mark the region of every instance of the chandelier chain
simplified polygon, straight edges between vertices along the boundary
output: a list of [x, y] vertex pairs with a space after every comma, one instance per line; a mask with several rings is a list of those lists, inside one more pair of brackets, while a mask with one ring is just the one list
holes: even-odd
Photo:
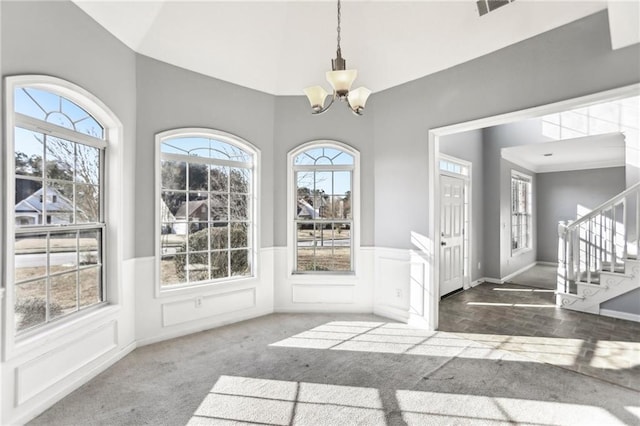
[[337, 49], [340, 50], [341, 34], [341, 4], [340, 0], [338, 0], [337, 5], [337, 24], [338, 22], [337, 29]]

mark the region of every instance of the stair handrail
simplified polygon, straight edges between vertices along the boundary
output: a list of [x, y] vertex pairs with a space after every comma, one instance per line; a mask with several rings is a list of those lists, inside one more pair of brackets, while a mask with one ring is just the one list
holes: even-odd
[[602, 211], [614, 206], [621, 201], [636, 191], [640, 191], [640, 182], [638, 182], [631, 186], [624, 191], [620, 193], [593, 209], [591, 211], [575, 221], [569, 222], [563, 229], [564, 234], [568, 233], [570, 229], [576, 228], [585, 222], [595, 217], [602, 212]]

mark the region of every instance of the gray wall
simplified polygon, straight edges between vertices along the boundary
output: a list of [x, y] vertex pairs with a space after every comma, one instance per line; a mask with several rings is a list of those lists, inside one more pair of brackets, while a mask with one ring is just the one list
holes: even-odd
[[[127, 155], [124, 173], [131, 176], [135, 162], [134, 151], [131, 147], [135, 144], [136, 114], [135, 54], [83, 12], [71, 2], [30, 2], [1, 2], [2, 12], [1, 30], [2, 34], [1, 52], [2, 56], [1, 73], [3, 77], [22, 74], [44, 74], [61, 78], [83, 87], [102, 101], [122, 122], [124, 134], [123, 148]], [[134, 257], [133, 239], [128, 239], [132, 243], [124, 245], [124, 259]], [[132, 219], [126, 217], [122, 235], [129, 235], [133, 232]]]
[[[535, 261], [535, 249], [532, 252], [523, 252], [516, 257], [511, 257], [510, 226], [510, 190], [511, 170], [514, 169], [532, 177], [533, 202], [535, 207], [535, 177], [534, 173], [501, 158], [501, 150], [506, 147], [538, 143], [546, 141], [541, 135], [541, 120], [533, 119], [483, 129], [483, 139], [484, 147], [483, 154], [485, 175], [483, 191], [484, 199], [484, 220], [483, 224], [485, 240], [484, 250], [485, 276], [491, 278], [500, 279], [529, 265]], [[533, 232], [533, 247], [535, 248], [536, 240]]]
[[472, 163], [472, 173], [471, 177], [472, 185], [472, 220], [471, 249], [471, 280], [474, 281], [484, 277], [484, 231], [483, 220], [484, 200], [483, 181], [484, 175], [482, 133], [481, 129], [465, 132], [445, 136], [440, 138], [440, 152]]
[[[615, 51], [611, 51], [607, 13], [603, 11], [488, 55], [432, 75], [374, 94], [370, 102], [375, 108], [374, 136], [375, 148], [375, 245], [383, 247], [411, 248], [410, 235], [414, 231], [433, 238], [428, 232], [428, 133], [429, 129], [542, 105], [636, 83], [640, 80], [640, 46], [636, 45]], [[498, 264], [490, 268], [488, 264], [484, 274], [489, 276], [500, 272]], [[491, 235], [492, 231], [485, 229], [485, 236]], [[487, 216], [485, 211], [485, 221], [496, 219]], [[389, 218], [396, 218], [392, 227]], [[400, 210], [395, 206], [408, 206]]]
[[625, 167], [608, 168], [546, 173], [537, 174], [537, 210], [538, 240], [537, 261], [556, 262], [558, 251], [558, 235], [557, 231], [558, 221], [577, 220], [577, 206], [579, 205], [591, 210], [624, 190], [625, 186]]
[[137, 55], [137, 114], [138, 120], [136, 150], [136, 247], [136, 257], [154, 256], [155, 228], [155, 194], [153, 190], [155, 174], [155, 135], [159, 132], [180, 127], [200, 127], [211, 128], [234, 134], [250, 142], [261, 150], [260, 196], [260, 247], [269, 247], [273, 245], [273, 202], [274, 198], [273, 159], [274, 112], [275, 98], [267, 94], [218, 80], [143, 56]]
[[[361, 221], [360, 225], [362, 246], [373, 246], [374, 205], [373, 200], [376, 181], [374, 174], [374, 148], [372, 130], [375, 112], [373, 102], [368, 103], [364, 116], [355, 117], [344, 103], [339, 102], [324, 114], [316, 116], [312, 116], [308, 101], [303, 97], [276, 97], [276, 104], [274, 143], [274, 190], [275, 246], [287, 246], [287, 239], [287, 155], [289, 151], [306, 142], [325, 139], [339, 141], [351, 146], [360, 152], [361, 174]], [[389, 226], [394, 226], [395, 220], [389, 222]]]

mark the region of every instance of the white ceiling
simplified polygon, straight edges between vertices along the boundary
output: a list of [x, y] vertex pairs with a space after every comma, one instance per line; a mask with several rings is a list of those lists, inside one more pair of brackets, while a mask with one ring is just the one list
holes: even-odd
[[[537, 173], [599, 168], [625, 166], [625, 139], [621, 132], [548, 142], [503, 148], [502, 153], [503, 158]], [[552, 154], [550, 157], [544, 154]]]
[[[188, 69], [223, 80], [276, 95], [300, 95], [304, 87], [319, 84], [329, 88], [324, 78], [336, 50], [336, 1], [221, 1], [149, 0], [137, 1], [73, 0], [77, 5], [104, 27], [136, 52]], [[518, 0], [481, 17], [477, 13], [475, 0], [422, 1], [365, 1], [345, 0], [342, 5], [342, 51], [349, 68], [358, 68], [359, 75], [355, 86], [364, 85], [376, 92], [401, 84], [473, 59], [607, 8], [607, 1]]]

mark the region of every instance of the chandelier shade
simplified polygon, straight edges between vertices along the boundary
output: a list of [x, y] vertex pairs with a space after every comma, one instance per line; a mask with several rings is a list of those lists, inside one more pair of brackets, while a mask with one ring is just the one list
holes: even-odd
[[331, 85], [335, 93], [341, 100], [348, 95], [352, 85], [355, 80], [357, 76], [357, 70], [338, 70], [336, 71], [326, 71], [326, 78]]
[[305, 93], [310, 103], [313, 110], [322, 109], [326, 98], [329, 93], [321, 86], [313, 86], [304, 89], [304, 93]]
[[303, 89], [310, 103], [312, 110], [312, 114], [319, 114], [324, 112], [332, 106], [335, 100], [346, 101], [353, 112], [357, 115], [362, 115], [367, 100], [371, 92], [368, 88], [361, 87], [352, 91], [351, 88], [358, 74], [357, 70], [350, 69], [346, 69], [346, 60], [342, 57], [340, 43], [341, 39], [340, 35], [341, 27], [341, 2], [338, 0], [337, 5], [337, 19], [338, 23], [337, 30], [337, 45], [336, 58], [332, 60], [332, 70], [326, 72], [326, 79], [331, 85], [333, 92], [330, 103], [325, 107], [324, 105], [325, 99], [329, 94], [325, 89], [320, 86], [314, 86]]

